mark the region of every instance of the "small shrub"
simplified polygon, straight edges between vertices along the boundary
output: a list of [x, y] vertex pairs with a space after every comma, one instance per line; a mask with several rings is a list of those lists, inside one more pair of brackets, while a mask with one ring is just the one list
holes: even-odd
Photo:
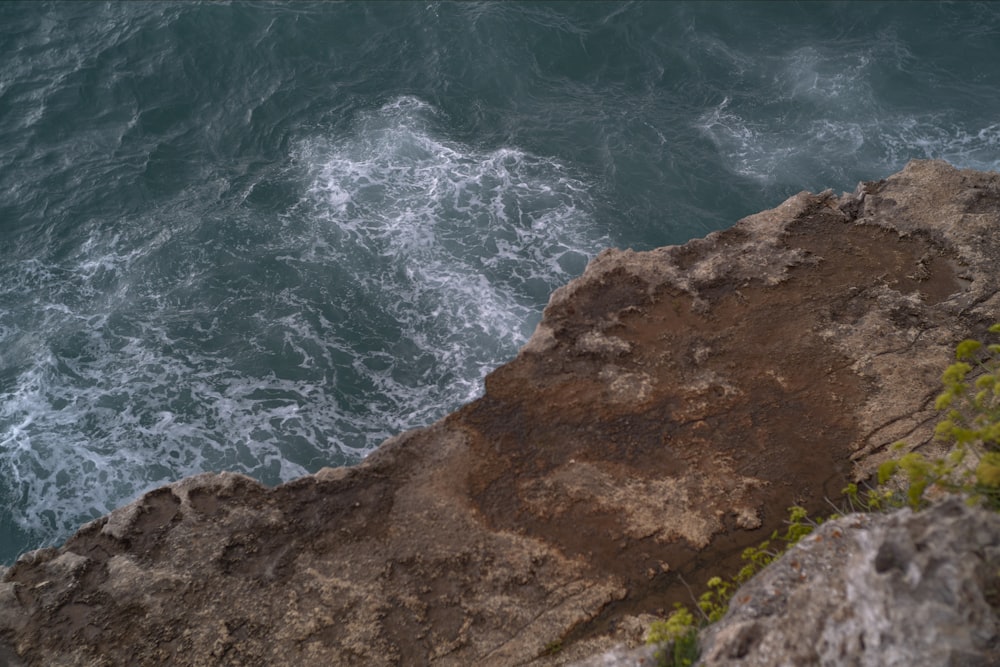
[[[901, 497], [900, 493], [882, 485], [866, 488], [864, 492], [859, 491], [857, 484], [851, 483], [842, 490], [844, 498], [843, 502], [845, 513], [870, 513], [902, 508], [906, 503]], [[829, 516], [830, 519], [840, 517], [839, 513]]]
[[657, 654], [658, 663], [665, 667], [690, 667], [699, 656], [697, 638], [699, 626], [695, 622], [694, 616], [684, 605], [677, 603], [673, 612], [666, 619], [653, 622], [647, 634], [647, 643], [664, 645], [662, 651]]
[[652, 622], [645, 641], [650, 644], [663, 644], [664, 648], [657, 656], [660, 667], [691, 667], [699, 656], [698, 632], [702, 628], [721, 619], [728, 610], [729, 601], [739, 586], [780, 556], [789, 548], [811, 532], [820, 523], [809, 518], [806, 510], [798, 505], [788, 509], [789, 515], [784, 531], [774, 531], [769, 539], [756, 546], [745, 549], [741, 556], [745, 564], [736, 575], [726, 581], [720, 577], [712, 577], [707, 583], [708, 590], [701, 595], [695, 603], [700, 616], [697, 620], [692, 612], [681, 603], [677, 603], [673, 612], [666, 619]]
[[[957, 344], [955, 360], [942, 374], [943, 392], [936, 398], [935, 407], [946, 413], [934, 430], [937, 438], [953, 445], [947, 455], [931, 459], [918, 452], [911, 452], [882, 464], [878, 471], [878, 483], [882, 485], [898, 475], [902, 477], [909, 506], [916, 509], [926, 505], [925, 493], [931, 488], [968, 495], [973, 502], [981, 502], [995, 510], [1000, 510], [1000, 346], [969, 339]], [[1000, 323], [989, 328], [990, 333], [1000, 333]], [[896, 443], [898, 449], [905, 443]]]
[[[856, 484], [849, 484], [843, 491], [845, 512], [873, 512], [893, 510], [905, 506], [918, 509], [928, 504], [924, 494], [931, 488], [968, 495], [973, 502], [981, 502], [996, 511], [1000, 511], [1000, 345], [971, 340], [961, 341], [956, 348], [956, 360], [942, 374], [943, 392], [936, 398], [935, 407], [946, 413], [935, 429], [936, 437], [954, 445], [946, 456], [930, 459], [918, 452], [909, 452], [882, 464], [878, 469], [876, 486], [860, 491]], [[812, 520], [803, 507], [790, 507], [785, 532], [775, 531], [770, 538], [742, 553], [744, 565], [729, 581], [715, 576], [707, 582], [707, 589], [695, 603], [700, 616], [698, 622], [688, 608], [679, 603], [668, 618], [652, 623], [647, 636], [647, 643], [663, 644], [665, 648], [657, 657], [663, 667], [690, 667], [699, 656], [698, 633], [701, 628], [722, 618], [736, 589], [820, 525], [824, 519]], [[887, 483], [899, 474], [902, 478], [904, 490], [894, 490]], [[999, 323], [990, 327], [989, 333], [1000, 334]], [[900, 451], [906, 444], [900, 441], [893, 446]]]
[[[860, 491], [857, 484], [848, 484], [844, 491], [844, 512], [881, 512], [908, 506], [918, 510], [927, 504], [924, 494], [931, 487], [947, 492], [966, 494], [973, 500], [1000, 512], [1000, 345], [986, 345], [976, 340], [964, 340], [955, 348], [955, 362], [940, 376], [944, 389], [935, 402], [936, 409], [947, 412], [935, 429], [936, 437], [955, 445], [947, 455], [930, 460], [919, 452], [909, 452], [878, 467], [877, 486]], [[728, 581], [716, 576], [708, 580], [708, 589], [698, 598], [696, 607], [701, 617], [697, 623], [690, 609], [679, 603], [666, 619], [653, 622], [646, 637], [647, 644], [664, 644], [664, 651], [657, 656], [662, 667], [690, 667], [699, 657], [698, 630], [723, 618], [736, 589], [779, 557], [822, 523], [823, 519], [811, 519], [804, 507], [789, 507], [785, 532], [774, 531], [769, 539], [743, 551], [744, 566]], [[898, 475], [903, 476], [905, 489], [901, 491], [891, 489], [886, 482]], [[1000, 334], [1000, 323], [989, 328], [990, 333]], [[898, 450], [906, 446], [899, 441], [893, 446]], [[837, 518], [839, 513], [827, 518]]]

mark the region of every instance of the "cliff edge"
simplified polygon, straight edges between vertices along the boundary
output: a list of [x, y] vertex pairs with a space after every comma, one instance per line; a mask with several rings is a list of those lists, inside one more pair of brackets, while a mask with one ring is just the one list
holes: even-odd
[[778, 528], [792, 503], [818, 511], [850, 481], [866, 478], [902, 437], [915, 446], [931, 448], [935, 395], [955, 342], [982, 334], [1000, 315], [1000, 174], [958, 170], [941, 161], [916, 161], [885, 181], [862, 183], [853, 194], [804, 193], [700, 240], [647, 252], [605, 250], [578, 279], [554, 292], [535, 333], [516, 358], [487, 377], [485, 395], [433, 425], [394, 437], [356, 468], [327, 469], [272, 489], [236, 473], [203, 474], [163, 487], [83, 527], [61, 547], [27, 553], [0, 576], [0, 660], [15, 665], [475, 665], [562, 664], [640, 635], [647, 615], [664, 611], [711, 575], [736, 568], [741, 550]]

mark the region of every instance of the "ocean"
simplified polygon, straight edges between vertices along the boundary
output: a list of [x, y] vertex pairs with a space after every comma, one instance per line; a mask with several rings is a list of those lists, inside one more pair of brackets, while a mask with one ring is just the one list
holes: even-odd
[[80, 525], [158, 486], [201, 471], [233, 470], [274, 485], [328, 466], [355, 464], [392, 434], [432, 422], [481, 394], [485, 374], [514, 356], [530, 335], [552, 290], [574, 278], [604, 246], [647, 249], [703, 236], [804, 189], [842, 191], [895, 172], [912, 158], [943, 158], [961, 167], [996, 170], [1000, 162], [1000, 5], [987, 3], [466, 2], [204, 2], [0, 2], [0, 564], [27, 550], [61, 542]]

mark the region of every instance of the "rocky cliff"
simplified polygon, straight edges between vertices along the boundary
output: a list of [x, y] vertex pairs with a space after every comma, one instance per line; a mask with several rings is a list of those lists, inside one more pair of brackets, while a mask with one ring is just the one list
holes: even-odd
[[1000, 664], [1000, 514], [966, 505], [958, 498], [951, 498], [915, 514], [908, 509], [889, 514], [855, 514], [824, 525], [739, 590], [726, 617], [703, 633], [701, 664], [705, 667], [776, 667], [782, 665], [856, 665], [860, 667], [911, 667], [915, 666], [992, 667]]
[[[835, 667], [995, 667], [1000, 664], [1000, 513], [969, 505], [953, 495], [917, 513], [905, 508], [891, 513], [851, 514], [825, 523], [736, 591], [725, 617], [701, 630], [699, 667], [798, 667], [808, 665]], [[643, 646], [637, 649], [622, 645], [578, 663], [574, 667], [653, 667], [661, 655], [670, 655], [671, 646]]]
[[430, 427], [391, 438], [359, 467], [327, 470], [272, 489], [230, 473], [199, 475], [162, 488], [82, 528], [61, 547], [26, 554], [0, 578], [0, 662], [35, 665], [505, 665], [566, 663], [620, 641], [638, 640], [648, 614], [668, 609], [711, 575], [735, 568], [739, 552], [776, 529], [793, 502], [818, 510], [850, 480], [866, 478], [900, 437], [922, 447], [930, 441], [939, 378], [956, 341], [981, 334], [1000, 314], [1000, 175], [956, 170], [943, 162], [914, 162], [884, 181], [863, 184], [852, 194], [804, 193], [701, 240], [643, 253], [607, 250], [591, 262], [583, 276], [555, 292], [533, 337], [514, 360], [489, 375], [484, 396]]

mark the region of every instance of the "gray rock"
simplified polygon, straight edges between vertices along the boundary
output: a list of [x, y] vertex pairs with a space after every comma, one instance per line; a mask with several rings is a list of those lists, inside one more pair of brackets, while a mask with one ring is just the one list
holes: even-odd
[[737, 591], [727, 616], [702, 634], [702, 665], [709, 666], [771, 667], [813, 665], [881, 667], [922, 665], [968, 667], [1000, 664], [1000, 516], [952, 498], [919, 513], [906, 510], [884, 515], [852, 515], [827, 523]]

